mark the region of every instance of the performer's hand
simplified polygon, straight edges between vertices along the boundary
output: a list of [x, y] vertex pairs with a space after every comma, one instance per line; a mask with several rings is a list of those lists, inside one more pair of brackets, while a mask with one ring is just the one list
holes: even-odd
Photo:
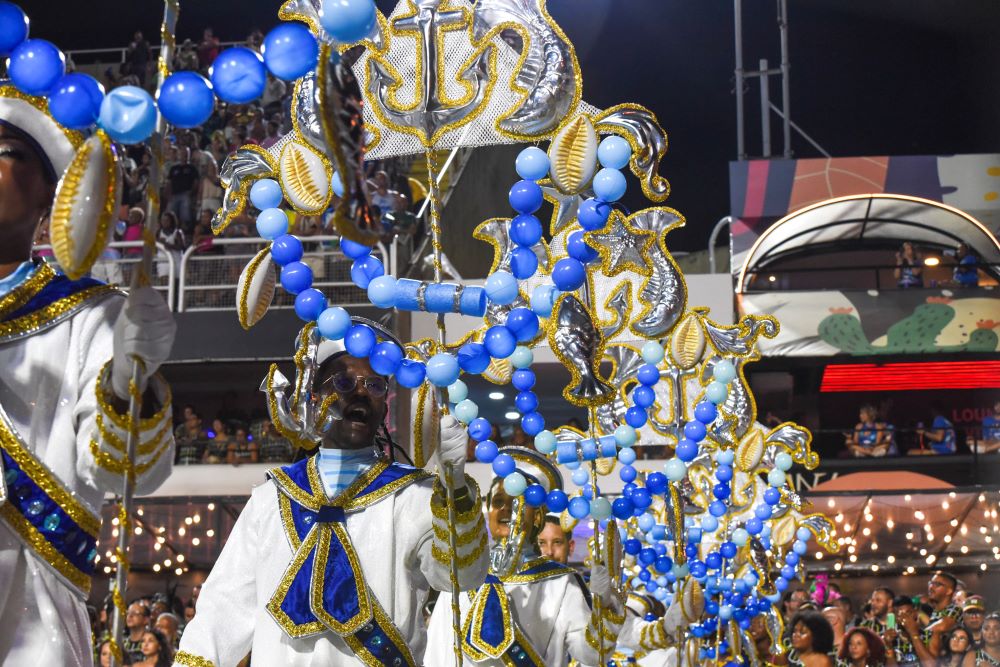
[[445, 468], [450, 465], [452, 472], [451, 485], [453, 489], [459, 489], [465, 486], [464, 471], [466, 460], [468, 437], [465, 427], [454, 417], [450, 414], [441, 416], [440, 423], [440, 431], [441, 441], [438, 454], [440, 466], [439, 473], [442, 484], [449, 484], [445, 476]]
[[592, 594], [604, 598], [608, 598], [612, 592], [612, 584], [610, 575], [606, 567], [599, 565], [595, 565], [591, 567], [590, 588]]
[[140, 391], [144, 391], [147, 380], [169, 356], [177, 327], [173, 317], [163, 299], [150, 287], [141, 287], [132, 290], [115, 324], [114, 331], [114, 350], [111, 376], [112, 386], [116, 395], [123, 400], [129, 397], [128, 388], [134, 357], [139, 358], [143, 363]]

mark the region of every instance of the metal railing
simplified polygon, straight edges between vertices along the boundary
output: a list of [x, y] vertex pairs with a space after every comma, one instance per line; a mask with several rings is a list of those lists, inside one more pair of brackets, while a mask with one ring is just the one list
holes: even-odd
[[[747, 278], [743, 292], [748, 293], [780, 291], [784, 292], [801, 291], [823, 291], [828, 290], [845, 291], [869, 289], [884, 290], [902, 290], [939, 289], [944, 288], [967, 289], [950, 278], [941, 279], [923, 275], [921, 286], [901, 286], [894, 273], [898, 266], [894, 264], [776, 268], [761, 267], [747, 270]], [[967, 267], [978, 269], [979, 287], [993, 287], [1000, 269], [1000, 264], [980, 261]], [[950, 273], [956, 266], [952, 261], [931, 266], [917, 266], [925, 273], [932, 273], [939, 276], [943, 272]], [[795, 286], [789, 282], [798, 277], [805, 280], [817, 275], [824, 279], [825, 286]], [[838, 284], [835, 279], [837, 275], [856, 278], [857, 285]]]
[[[92, 277], [107, 283], [117, 285], [125, 289], [131, 284], [132, 276], [142, 257], [143, 241], [121, 241], [110, 243], [105, 251], [95, 263], [90, 273]], [[177, 269], [174, 254], [161, 243], [156, 243], [157, 253], [154, 259], [154, 274], [152, 287], [163, 294], [166, 301], [171, 307], [175, 302]], [[33, 255], [38, 257], [57, 270], [61, 268], [53, 253], [51, 244], [34, 245]]]

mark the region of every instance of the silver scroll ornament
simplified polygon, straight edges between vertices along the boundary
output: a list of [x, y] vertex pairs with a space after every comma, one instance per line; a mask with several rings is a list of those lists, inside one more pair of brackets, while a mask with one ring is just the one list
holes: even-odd
[[252, 182], [261, 178], [275, 177], [276, 173], [270, 160], [270, 156], [260, 149], [240, 148], [226, 159], [220, 171], [220, 181], [225, 190], [222, 206], [214, 215], [211, 224], [213, 233], [218, 234], [225, 230], [232, 220], [244, 210]]
[[630, 162], [631, 170], [640, 180], [644, 194], [652, 201], [660, 202], [666, 199], [670, 190], [668, 182], [658, 172], [660, 160], [666, 151], [667, 145], [666, 133], [660, 125], [652, 112], [638, 105], [621, 105], [608, 110], [612, 112], [595, 119], [595, 128], [601, 133], [611, 133], [618, 134], [629, 140], [633, 147], [633, 152]]

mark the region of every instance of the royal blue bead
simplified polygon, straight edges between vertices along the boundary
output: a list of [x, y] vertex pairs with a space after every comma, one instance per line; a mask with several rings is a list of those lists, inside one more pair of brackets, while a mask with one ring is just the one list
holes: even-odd
[[342, 253], [349, 258], [356, 260], [370, 255], [372, 248], [363, 244], [352, 241], [342, 237], [340, 240], [340, 248]]
[[719, 465], [716, 470], [716, 478], [721, 482], [728, 482], [732, 480], [733, 474], [733, 467], [726, 465]]
[[[650, 547], [645, 547], [638, 553], [638, 561], [644, 565], [650, 565], [654, 563], [656, 558], [656, 553], [654, 549]], [[644, 570], [643, 571], [646, 575], [647, 581], [650, 575], [648, 571]], [[640, 577], [643, 575], [640, 572]]]
[[458, 363], [462, 370], [471, 374], [481, 374], [489, 365], [491, 360], [489, 353], [483, 344], [470, 342], [462, 345], [459, 349], [457, 355]]
[[509, 191], [509, 201], [512, 208], [519, 213], [524, 214], [532, 214], [540, 208], [543, 200], [543, 194], [541, 189], [535, 182], [527, 180], [521, 180], [514, 184]]
[[470, 422], [467, 428], [469, 435], [478, 442], [488, 439], [492, 432], [492, 427], [489, 421], [482, 417], [477, 417]]
[[314, 288], [309, 288], [300, 292], [296, 297], [294, 304], [294, 308], [296, 313], [299, 318], [306, 322], [314, 322], [327, 307], [327, 302], [324, 294], [320, 291]]
[[509, 357], [513, 352], [517, 344], [517, 340], [511, 330], [502, 325], [496, 325], [489, 328], [484, 335], [484, 344], [486, 349], [493, 358], [503, 359]]
[[697, 558], [699, 551], [697, 544], [693, 543], [688, 543], [685, 547], [685, 554], [688, 559], [693, 559]]
[[528, 436], [533, 437], [545, 429], [545, 422], [543, 416], [537, 412], [530, 412], [521, 419], [521, 425], [522, 429]]
[[770, 506], [765, 503], [755, 506], [754, 510], [755, 516], [763, 520], [770, 519], [772, 514], [772, 510]]
[[365, 358], [369, 356], [377, 341], [374, 331], [368, 326], [364, 324], [356, 324], [350, 328], [344, 338], [344, 344], [347, 351], [352, 356], [359, 358]]
[[517, 342], [522, 343], [532, 340], [537, 336], [540, 326], [538, 316], [528, 308], [521, 307], [511, 310], [506, 319], [505, 325], [510, 332], [514, 335]]
[[673, 566], [673, 560], [667, 556], [659, 555], [654, 562], [654, 567], [659, 572], [664, 573], [670, 572]]
[[299, 261], [303, 255], [303, 248], [301, 243], [298, 238], [289, 234], [284, 234], [273, 241], [271, 247], [271, 255], [274, 262], [280, 266], [284, 266], [290, 263]]
[[292, 294], [298, 294], [312, 285], [313, 278], [311, 268], [307, 265], [299, 261], [287, 264], [283, 267], [280, 274], [280, 281], [284, 289]]
[[590, 513], [590, 501], [585, 497], [576, 496], [569, 501], [568, 510], [572, 517], [578, 519], [583, 519]]
[[529, 391], [521, 392], [515, 397], [515, 404], [518, 410], [523, 413], [531, 412], [537, 409], [538, 405], [538, 399], [536, 393]]
[[632, 516], [635, 507], [629, 498], [619, 497], [612, 504], [612, 512], [615, 517], [620, 520], [626, 520]]
[[0, 5], [0, 56], [6, 57], [20, 44], [28, 37], [29, 29], [29, 19], [21, 8], [12, 2], [2, 1]]
[[534, 371], [526, 368], [515, 370], [512, 376], [512, 385], [520, 391], [527, 391], [533, 388], [536, 379]]
[[702, 401], [696, 405], [694, 413], [696, 419], [704, 424], [708, 424], [716, 420], [718, 414], [716, 406], [710, 402], [706, 401]]
[[494, 473], [499, 476], [504, 477], [514, 472], [516, 465], [514, 459], [509, 455], [504, 453], [496, 456], [496, 457], [492, 462], [492, 469]]
[[404, 359], [397, 370], [395, 376], [400, 385], [407, 388], [415, 388], [421, 385], [425, 379], [426, 369], [424, 364], [419, 361]]
[[568, 255], [584, 264], [587, 264], [597, 260], [600, 256], [597, 250], [596, 250], [586, 243], [584, 232], [579, 230], [570, 234], [568, 238], [566, 247]]
[[377, 24], [377, 13], [374, 0], [323, 0], [319, 14], [320, 23], [327, 32], [338, 41], [346, 44], [359, 41], [369, 35]]
[[700, 442], [705, 438], [707, 431], [705, 424], [699, 421], [690, 421], [685, 424], [684, 431], [685, 437], [695, 442]]
[[212, 86], [207, 79], [194, 71], [180, 71], [169, 75], [160, 87], [156, 95], [157, 104], [163, 117], [171, 124], [181, 128], [192, 128], [201, 125], [211, 116], [214, 110], [215, 98]]
[[350, 272], [352, 281], [362, 289], [366, 289], [373, 278], [384, 275], [384, 268], [382, 262], [374, 256], [369, 255], [356, 260], [352, 264]]
[[779, 490], [773, 487], [768, 487], [763, 494], [763, 498], [765, 502], [769, 505], [775, 505], [780, 501], [781, 495]]
[[763, 527], [763, 524], [761, 520], [755, 516], [747, 520], [744, 526], [747, 532], [751, 535], [759, 535]]
[[513, 276], [519, 280], [526, 280], [532, 277], [537, 272], [538, 266], [538, 258], [534, 251], [528, 248], [518, 247], [513, 249], [510, 260], [510, 269]]
[[709, 513], [713, 516], [717, 518], [725, 515], [728, 509], [724, 502], [719, 500], [715, 500], [710, 503], [709, 508]]
[[642, 408], [633, 406], [626, 411], [625, 419], [627, 424], [635, 428], [639, 428], [646, 424], [647, 418], [646, 410]]
[[631, 496], [637, 488], [638, 488], [636, 484], [632, 483], [628, 483], [623, 486], [622, 495], [627, 498], [631, 498]]
[[290, 21], [281, 23], [270, 31], [263, 41], [261, 51], [266, 67], [275, 77], [288, 81], [294, 81], [316, 68], [318, 56], [318, 45], [316, 39], [305, 24]]
[[498, 454], [498, 446], [491, 440], [486, 439], [478, 443], [475, 449], [475, 456], [478, 461], [485, 464], [491, 464], [496, 458]]
[[627, 483], [632, 482], [636, 479], [637, 475], [637, 471], [632, 465], [626, 465], [621, 467], [619, 474], [622, 481]]
[[652, 504], [652, 498], [650, 493], [645, 487], [638, 487], [632, 492], [630, 499], [635, 507], [639, 509], [646, 509]]
[[595, 198], [588, 198], [581, 203], [578, 210], [578, 222], [584, 230], [593, 231], [604, 227], [610, 214], [612, 206], [607, 202], [599, 200]]
[[688, 463], [694, 459], [698, 454], [699, 448], [697, 443], [684, 437], [684, 439], [679, 440], [676, 446], [675, 451], [676, 456], [683, 462]]
[[266, 70], [262, 56], [249, 48], [240, 46], [227, 49], [218, 55], [209, 69], [209, 74], [215, 94], [221, 99], [232, 104], [245, 104], [263, 95], [266, 82]]
[[[70, 73], [60, 78], [50, 92], [48, 98], [49, 113], [63, 126], [72, 129], [85, 129], [97, 120], [105, 93], [102, 85], [91, 76], [81, 73]], [[0, 15], [5, 4], [0, 3]]]
[[641, 543], [638, 539], [632, 538], [628, 538], [623, 543], [623, 549], [627, 554], [632, 555], [636, 555], [640, 552], [642, 548]]
[[552, 270], [551, 277], [555, 285], [560, 291], [567, 292], [571, 292], [580, 288], [583, 284], [586, 278], [586, 271], [583, 264], [578, 260], [568, 257], [558, 260]]
[[788, 565], [795, 567], [800, 561], [800, 556], [793, 551], [786, 553], [785, 560]]
[[723, 557], [729, 559], [734, 558], [737, 552], [737, 548], [735, 544], [727, 541], [722, 543], [720, 547], [720, 552]]
[[662, 494], [667, 488], [668, 481], [665, 475], [660, 472], [652, 472], [647, 475], [646, 482], [646, 487], [652, 494]]
[[713, 494], [717, 499], [721, 500], [725, 500], [729, 497], [731, 492], [728, 484], [719, 483], [713, 486]]
[[660, 380], [660, 374], [659, 370], [655, 365], [646, 363], [639, 367], [636, 374], [636, 378], [642, 385], [652, 387]]
[[525, 489], [524, 496], [525, 502], [532, 507], [539, 507], [545, 503], [546, 495], [544, 487], [539, 484], [531, 484]]
[[781, 576], [789, 581], [795, 577], [795, 568], [788, 565], [784, 565], [780, 570]]
[[647, 408], [653, 405], [656, 399], [655, 392], [649, 387], [641, 385], [634, 388], [632, 395], [632, 399], [636, 406], [643, 408]]
[[391, 376], [395, 373], [402, 361], [404, 355], [402, 350], [395, 342], [389, 341], [385, 341], [377, 344], [370, 355], [369, 360], [373, 371], [380, 375], [387, 376]]
[[539, 242], [543, 233], [542, 225], [536, 216], [528, 214], [521, 214], [513, 218], [510, 224], [509, 234], [511, 239], [516, 245], [529, 248]]
[[707, 573], [707, 568], [705, 563], [699, 560], [692, 560], [689, 564], [689, 570], [692, 577], [696, 579], [703, 578]]
[[12, 49], [7, 68], [8, 76], [19, 90], [30, 95], [47, 95], [65, 73], [65, 56], [53, 43], [42, 39], [26, 39]]
[[568, 496], [561, 490], [557, 489], [550, 492], [549, 493], [546, 498], [546, 505], [549, 511], [558, 513], [566, 509], [568, 502]]

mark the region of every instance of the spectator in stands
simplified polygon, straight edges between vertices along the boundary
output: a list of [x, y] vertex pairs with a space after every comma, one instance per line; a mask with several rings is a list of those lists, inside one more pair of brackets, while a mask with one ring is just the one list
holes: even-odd
[[[101, 667], [111, 667], [112, 650], [111, 649], [111, 642], [109, 638], [104, 638], [99, 644], [97, 649], [98, 663]], [[128, 655], [124, 655], [122, 664], [127, 665], [132, 665], [131, 659]]]
[[210, 151], [215, 159], [217, 164], [221, 167], [230, 153], [230, 149], [224, 130], [215, 130], [211, 135]]
[[264, 139], [261, 143], [262, 148], [268, 149], [276, 143], [281, 138], [279, 135], [279, 124], [273, 121], [268, 121], [266, 125], [266, 135]]
[[1000, 399], [994, 403], [992, 413], [984, 418], [982, 422], [981, 437], [976, 443], [978, 453], [988, 453], [1000, 450]]
[[261, 105], [264, 111], [270, 115], [273, 114], [281, 109], [281, 102], [288, 92], [288, 87], [286, 83], [278, 78], [268, 74], [264, 93], [261, 99]]
[[896, 628], [886, 630], [883, 636], [887, 643], [892, 645], [898, 667], [921, 667], [922, 664], [933, 665], [934, 658], [920, 640], [920, 627], [917, 610], [912, 599], [906, 596], [900, 595], [893, 600], [893, 610], [896, 617]]
[[[956, 453], [956, 434], [952, 422], [946, 418], [943, 405], [938, 402], [934, 402], [931, 407], [933, 416], [933, 420], [930, 429], [925, 429], [922, 424], [918, 424], [917, 433], [921, 441], [921, 450], [923, 450], [923, 439], [930, 441], [930, 451], [925, 453], [944, 455]], [[911, 450], [907, 453], [923, 453]]]
[[238, 465], [244, 463], [256, 463], [258, 460], [258, 444], [248, 438], [247, 428], [240, 427], [236, 429], [235, 435], [230, 441], [228, 449], [227, 462], [234, 465]]
[[[179, 227], [176, 215], [170, 210], [161, 213], [156, 237], [158, 242], [163, 245], [172, 260], [175, 279], [179, 276], [180, 266], [183, 253], [187, 246], [186, 239], [183, 230]], [[156, 270], [158, 279], [166, 280], [170, 271], [170, 262], [161, 250], [157, 257]]]
[[912, 243], [908, 241], [903, 243], [900, 250], [896, 254], [896, 267], [894, 273], [899, 288], [918, 288], [923, 286], [922, 273], [922, 258], [916, 251]]
[[133, 40], [128, 46], [125, 57], [125, 63], [127, 70], [122, 74], [131, 75], [137, 78], [139, 86], [144, 87], [146, 81], [147, 67], [152, 57], [152, 51], [149, 43], [144, 37], [142, 31], [136, 31], [133, 36]]
[[866, 628], [871, 630], [881, 637], [887, 628], [887, 616], [892, 610], [892, 606], [895, 595], [893, 590], [885, 586], [881, 586], [874, 589], [869, 599], [870, 613], [870, 617], [866, 618], [859, 623], [860, 627]]
[[809, 595], [806, 590], [798, 589], [787, 589], [783, 595], [782, 604], [782, 615], [785, 620], [790, 619], [798, 612], [800, 607], [809, 600]]
[[198, 166], [200, 175], [199, 200], [197, 210], [210, 209], [213, 213], [221, 207], [224, 194], [219, 175], [218, 166], [211, 152], [207, 150], [199, 150], [200, 162]]
[[381, 170], [376, 172], [373, 178], [369, 183], [371, 187], [370, 194], [371, 203], [383, 211], [397, 210], [398, 197], [398, 193], [389, 189], [389, 179], [388, 175], [385, 171]]
[[822, 614], [814, 611], [798, 612], [793, 616], [789, 626], [791, 630], [790, 642], [792, 649], [789, 656], [789, 661], [796, 660], [804, 667], [835, 667], [835, 663], [829, 655], [833, 649], [833, 630]]
[[853, 628], [844, 635], [843, 642], [838, 651], [839, 660], [837, 664], [846, 667], [884, 667], [886, 663], [886, 648], [881, 637], [870, 630], [863, 628]]
[[1000, 614], [994, 612], [986, 616], [983, 627], [983, 646], [977, 650], [966, 655], [963, 667], [994, 667], [1000, 664]]
[[953, 271], [953, 280], [960, 287], [978, 287], [978, 259], [969, 246], [963, 242], [958, 245], [955, 256], [955, 267]]
[[[122, 237], [122, 241], [130, 242], [143, 241], [143, 227], [145, 219], [145, 213], [143, 209], [138, 207], [131, 207], [128, 212], [128, 216], [127, 225]], [[137, 256], [142, 254], [142, 250], [141, 246], [124, 248], [123, 253], [126, 256]]]
[[937, 663], [938, 667], [961, 667], [966, 655], [970, 650], [974, 650], [972, 646], [971, 636], [968, 630], [962, 627], [957, 627], [950, 632], [944, 643], [944, 647]]
[[188, 38], [178, 47], [174, 60], [174, 69], [178, 71], [196, 71], [199, 67], [199, 63], [197, 51], [195, 45], [192, 40]]
[[982, 647], [982, 629], [984, 624], [985, 614], [985, 600], [980, 596], [976, 595], [968, 598], [963, 607], [961, 622], [964, 627], [969, 631], [970, 637], [970, 646], [974, 649], [978, 649]]
[[259, 461], [265, 463], [286, 463], [292, 461], [292, 449], [290, 443], [283, 437], [278, 434], [271, 420], [265, 420], [262, 424], [259, 436], [254, 436], [258, 442]]
[[128, 655], [132, 662], [135, 663], [143, 659], [143, 636], [149, 625], [150, 610], [144, 601], [135, 601], [127, 607], [125, 618], [126, 631], [123, 638], [122, 647], [123, 653]]
[[196, 613], [196, 608], [194, 600], [191, 600], [185, 605], [184, 610], [184, 624], [186, 627], [194, 617]]
[[143, 635], [141, 646], [141, 659], [133, 663], [134, 667], [171, 667], [173, 660], [173, 649], [167, 638], [158, 630], [149, 629]]
[[191, 156], [190, 149], [185, 146], [178, 146], [179, 162], [171, 167], [168, 172], [167, 183], [166, 209], [174, 213], [182, 226], [187, 227], [192, 223], [192, 208], [198, 198], [198, 192], [200, 175], [196, 167], [191, 164]]
[[544, 528], [538, 535], [537, 539], [539, 550], [542, 556], [563, 564], [567, 564], [575, 546], [572, 531], [564, 531], [561, 524], [560, 519], [557, 515], [546, 515]]
[[164, 635], [171, 649], [176, 650], [179, 642], [179, 631], [180, 623], [178, 618], [175, 614], [168, 612], [160, 614], [155, 623], [153, 628]]
[[859, 411], [859, 422], [852, 433], [847, 435], [845, 444], [852, 457], [881, 457], [886, 455], [889, 446], [886, 425], [878, 420], [878, 414], [876, 408], [870, 404], [864, 404]]
[[221, 47], [219, 40], [214, 35], [213, 28], [209, 27], [204, 29], [202, 39], [197, 48], [197, 52], [199, 68], [202, 72], [206, 72], [220, 53]]
[[247, 47], [255, 51], [260, 52], [264, 35], [259, 29], [254, 29], [248, 36], [246, 42]]
[[147, 200], [147, 190], [151, 166], [151, 153], [147, 150], [143, 150], [140, 155], [138, 164], [132, 163], [132, 167], [124, 170], [124, 178], [125, 190], [122, 201], [130, 206], [140, 206]]
[[229, 430], [225, 423], [217, 417], [213, 422], [212, 427], [212, 431], [208, 434], [210, 439], [206, 445], [203, 457], [203, 463], [214, 464], [222, 463], [226, 461], [228, 456], [230, 441], [230, 435]]
[[189, 465], [201, 463], [206, 445], [206, 435], [202, 425], [202, 417], [190, 406], [185, 406], [184, 421], [175, 428], [175, 437], [177, 453], [177, 463], [183, 465]]
[[847, 620], [844, 613], [839, 607], [833, 606], [828, 606], [823, 609], [821, 613], [831, 626], [833, 633], [833, 645], [835, 651], [840, 651], [843, 642], [845, 638]]
[[939, 655], [944, 643], [944, 638], [957, 624], [963, 612], [951, 601], [957, 584], [957, 579], [949, 573], [940, 570], [933, 573], [928, 582], [927, 597], [932, 610], [927, 623], [921, 634], [919, 639], [927, 648], [929, 653], [933, 656]]

